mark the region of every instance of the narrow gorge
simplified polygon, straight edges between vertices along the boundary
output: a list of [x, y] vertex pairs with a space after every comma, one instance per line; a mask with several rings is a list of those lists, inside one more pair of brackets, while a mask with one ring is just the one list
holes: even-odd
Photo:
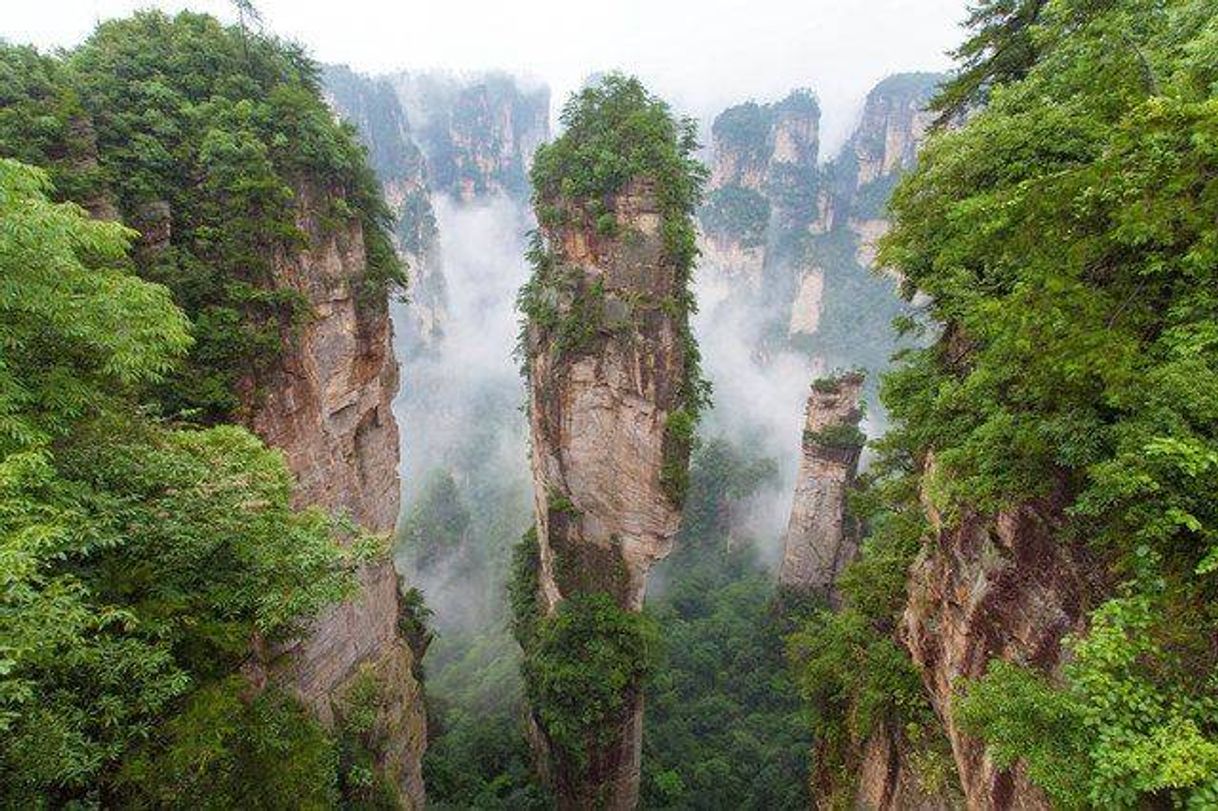
[[225, 16], [151, 9], [50, 35], [82, 14], [73, 2], [33, 15], [17, 0], [1, 21], [0, 80], [0, 806], [16, 808], [603, 809], [1117, 809], [1218, 807], [1218, 85], [1218, 12], [1210, 0], [989, 0], [904, 14], [867, 0], [847, 14], [762, 2], [743, 8], [485, 9], [475, 6], [317, 8], [240, 0]]

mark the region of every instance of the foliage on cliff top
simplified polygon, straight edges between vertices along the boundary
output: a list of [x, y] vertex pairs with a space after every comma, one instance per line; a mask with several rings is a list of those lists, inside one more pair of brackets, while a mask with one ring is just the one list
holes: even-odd
[[141, 12], [128, 19], [104, 22], [82, 46], [58, 59], [40, 57], [27, 48], [0, 46], [0, 76], [13, 79], [0, 94], [0, 152], [52, 168], [59, 196], [83, 203], [111, 199], [126, 223], [169, 238], [165, 250], [136, 252], [139, 274], [168, 286], [191, 321], [196, 342], [180, 373], [170, 377], [161, 394], [166, 410], [211, 421], [229, 418], [238, 406], [236, 390], [241, 379], [269, 368], [281, 350], [282, 335], [309, 314], [300, 295], [272, 284], [273, 261], [308, 244], [296, 223], [297, 195], [307, 188], [320, 221], [331, 226], [361, 223], [367, 264], [351, 282], [364, 301], [383, 305], [388, 290], [405, 280], [387, 234], [388, 217], [377, 184], [349, 127], [338, 126], [319, 95], [316, 68], [297, 46], [221, 24], [211, 17], [184, 12], [172, 18], [158, 12]]
[[[650, 306], [661, 306], [676, 318], [682, 337], [684, 372], [678, 388], [682, 407], [694, 420], [709, 403], [710, 384], [702, 378], [699, 352], [687, 320], [697, 306], [690, 285], [697, 253], [694, 214], [699, 204], [707, 169], [696, 159], [696, 123], [689, 119], [675, 120], [667, 104], [650, 94], [637, 79], [614, 73], [576, 94], [566, 103], [561, 118], [566, 131], [554, 141], [538, 148], [531, 174], [534, 210], [544, 230], [572, 223], [612, 235], [617, 226], [611, 208], [614, 199], [632, 180], [650, 182], [658, 204], [666, 263], [675, 270], [677, 288], [672, 296]], [[555, 347], [560, 352], [583, 349], [602, 327], [602, 309], [595, 300], [605, 292], [601, 284], [576, 280], [573, 303], [560, 312], [558, 283], [571, 284], [541, 232], [533, 238], [527, 257], [533, 266], [533, 275], [520, 291], [517, 306], [528, 321], [522, 325], [521, 353], [528, 355], [527, 328], [530, 323], [554, 332]]]
[[638, 79], [615, 73], [573, 95], [564, 107], [560, 119], [565, 131], [557, 139], [538, 148], [531, 173], [536, 207], [541, 213], [556, 203], [591, 206], [607, 204], [609, 198], [624, 190], [632, 180], [643, 179], [653, 182], [663, 215], [679, 220], [691, 216], [700, 198], [706, 168], [693, 156], [697, 148], [696, 123], [690, 119], [675, 120], [667, 104], [649, 93]]
[[[76, 205], [50, 203], [45, 172], [0, 158], [0, 447], [0, 561], [5, 581], [0, 600], [0, 805], [26, 807], [108, 797], [127, 779], [119, 768], [166, 744], [185, 726], [200, 690], [227, 677], [247, 656], [252, 637], [285, 638], [318, 609], [350, 593], [359, 552], [339, 549], [329, 519], [318, 511], [293, 512], [290, 503], [292, 480], [283, 460], [243, 429], [176, 430], [146, 418], [137, 394], [164, 374], [188, 345], [184, 319], [164, 289], [120, 270], [131, 232], [117, 224], [90, 220]], [[284, 769], [314, 743], [305, 735], [299, 752], [284, 742], [273, 751]]]
[[[934, 477], [923, 477], [927, 492], [950, 523], [971, 510], [984, 514], [1053, 491], [1069, 499], [1063, 542], [1089, 541], [1101, 551], [1122, 591], [1150, 602], [1147, 625], [1115, 639], [1114, 657], [1152, 639], [1151, 651], [1121, 666], [1129, 683], [1149, 690], [1169, 706], [1218, 698], [1218, 688], [1209, 677], [1218, 665], [1212, 641], [1218, 629], [1218, 504], [1213, 497], [1218, 461], [1218, 67], [1218, 9], [1203, 0], [1083, 2], [1049, 2], [1033, 21], [1008, 34], [1035, 45], [1029, 64], [1011, 76], [993, 75], [988, 105], [957, 131], [938, 134], [894, 196], [895, 227], [883, 245], [881, 263], [901, 271], [908, 287], [930, 295], [929, 315], [947, 324], [942, 340], [910, 355], [886, 383], [886, 401], [897, 426], [891, 441], [910, 462], [935, 450]], [[1087, 795], [1102, 805], [1156, 799], [1199, 802], [1218, 780], [1218, 766], [1202, 754], [1218, 740], [1218, 715], [1209, 713], [1191, 727], [1199, 744], [1171, 784], [1160, 779], [1159, 762], [1143, 758], [1188, 715], [1174, 710], [1154, 723], [1106, 721], [1086, 744]], [[1089, 680], [1076, 687], [1098, 702], [1101, 682]], [[993, 717], [982, 733], [1014, 739]], [[1116, 601], [1092, 615], [1098, 633]]]

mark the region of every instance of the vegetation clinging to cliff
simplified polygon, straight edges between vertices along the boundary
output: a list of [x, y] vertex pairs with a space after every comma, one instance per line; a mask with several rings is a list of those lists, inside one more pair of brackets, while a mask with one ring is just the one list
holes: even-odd
[[[949, 524], [972, 512], [985, 514], [1051, 493], [1067, 501], [1062, 543], [1090, 543], [1121, 588], [1091, 614], [1091, 631], [1073, 644], [1077, 657], [1055, 687], [1031, 673], [1000, 666], [966, 694], [961, 714], [1007, 761], [1024, 740], [1030, 775], [1060, 802], [1112, 807], [1162, 801], [1207, 804], [1218, 798], [1218, 656], [1211, 642], [1218, 631], [1218, 509], [1212, 491], [1218, 464], [1218, 283], [1218, 201], [1214, 178], [1218, 170], [1218, 13], [1211, 2], [1120, 0], [1110, 3], [1018, 4], [1035, 15], [988, 31], [990, 54], [1011, 46], [1027, 58], [1009, 71], [997, 65], [984, 80], [989, 104], [960, 129], [934, 138], [893, 199], [896, 226], [883, 246], [881, 262], [902, 272], [908, 289], [930, 294], [932, 315], [948, 326], [937, 345], [911, 353], [887, 383], [887, 401], [897, 426], [892, 442], [911, 463], [933, 447], [937, 466], [921, 483]], [[1052, 761], [1080, 764], [1068, 782], [1043, 767]], [[1087, 734], [1052, 736], [1065, 716]]]
[[631, 705], [627, 697], [642, 689], [643, 679], [653, 670], [658, 643], [658, 630], [650, 616], [621, 609], [608, 594], [575, 595], [563, 601], [553, 615], [540, 621], [525, 660], [526, 685], [530, 701], [550, 743], [562, 753], [562, 765], [578, 772], [567, 777], [575, 781], [588, 766], [591, 754], [618, 739]]
[[197, 766], [201, 745], [216, 769], [235, 760], [261, 763], [257, 785], [244, 784], [242, 792], [283, 789], [301, 797], [329, 797], [337, 776], [333, 769], [314, 771], [330, 745], [307, 723], [285, 736], [271, 729], [305, 714], [283, 696], [269, 696], [236, 714], [237, 690], [229, 676], [248, 657], [251, 638], [282, 640], [319, 609], [349, 594], [364, 543], [349, 552], [339, 549], [330, 520], [318, 511], [294, 512], [290, 504], [292, 480], [281, 457], [236, 426], [184, 431], [149, 419], [139, 394], [165, 374], [188, 346], [185, 316], [171, 303], [167, 290], [120, 270], [131, 232], [116, 224], [90, 220], [75, 205], [50, 203], [44, 172], [0, 158], [0, 284], [7, 292], [0, 303], [0, 536], [6, 584], [0, 599], [0, 780], [3, 804], [19, 807], [123, 797], [185, 805], [203, 784], [219, 798], [239, 776], [220, 777]]
[[[697, 147], [695, 123], [688, 119], [676, 121], [665, 103], [649, 94], [638, 80], [613, 73], [572, 97], [563, 110], [564, 135], [538, 149], [531, 176], [534, 188], [534, 208], [543, 230], [574, 225], [609, 237], [616, 236], [615, 199], [632, 181], [649, 183], [658, 203], [665, 263], [675, 271], [676, 292], [662, 301], [632, 301], [630, 306], [660, 307], [676, 320], [682, 340], [683, 375], [679, 383], [679, 408], [670, 417], [665, 436], [665, 489], [678, 504], [684, 492], [683, 473], [693, 441], [693, 427], [710, 400], [710, 385], [701, 374], [700, 354], [688, 322], [696, 306], [690, 282], [697, 254], [694, 213], [699, 203], [707, 169], [692, 155]], [[561, 267], [542, 233], [535, 234], [527, 256], [535, 271], [520, 292], [517, 305], [528, 321], [522, 325], [521, 354], [529, 351], [527, 332], [530, 325], [552, 332], [554, 351], [559, 355], [584, 350], [604, 328], [603, 283], [599, 279], [591, 283]], [[565, 308], [558, 306], [564, 295], [573, 299]]]
[[240, 404], [237, 390], [244, 378], [271, 368], [286, 335], [310, 315], [301, 295], [272, 283], [274, 263], [306, 246], [310, 237], [298, 228], [296, 206], [307, 203], [325, 228], [361, 224], [367, 265], [350, 282], [363, 303], [382, 306], [390, 289], [406, 280], [388, 237], [389, 216], [375, 180], [350, 129], [338, 126], [320, 97], [316, 68], [297, 46], [221, 24], [212, 17], [184, 12], [172, 18], [158, 12], [142, 12], [131, 18], [103, 23], [83, 45], [60, 60], [37, 56], [29, 48], [0, 47], [0, 75], [16, 79], [0, 97], [0, 151], [52, 169], [59, 196], [92, 205], [107, 200], [154, 245], [133, 255], [141, 275], [166, 285], [191, 320], [195, 343], [179, 374], [169, 375], [161, 389], [167, 412], [212, 422], [230, 418]]

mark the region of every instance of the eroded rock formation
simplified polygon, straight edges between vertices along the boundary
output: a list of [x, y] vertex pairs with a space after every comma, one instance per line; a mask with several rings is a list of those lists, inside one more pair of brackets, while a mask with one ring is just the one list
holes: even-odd
[[392, 215], [392, 233], [396, 249], [409, 268], [411, 283], [408, 311], [410, 317], [399, 319], [400, 346], [412, 352], [432, 347], [442, 338], [447, 317], [444, 280], [437, 222], [432, 203], [427, 164], [392, 84], [387, 79], [366, 77], [343, 66], [325, 66], [323, 76], [327, 101], [340, 117], [353, 125], [368, 151], [369, 162], [379, 181]]
[[818, 181], [819, 123], [820, 109], [812, 92], [798, 89], [776, 104], [762, 105], [751, 102], [728, 108], [715, 119], [712, 128], [712, 159], [707, 201], [702, 217], [704, 265], [713, 267], [756, 290], [762, 285], [767, 255], [782, 250], [784, 236], [806, 225], [806, 202], [816, 196]]
[[887, 229], [885, 205], [901, 174], [912, 166], [933, 116], [923, 111], [941, 77], [935, 74], [900, 74], [881, 81], [868, 95], [858, 127], [836, 157], [819, 165], [819, 112], [813, 95], [801, 90], [772, 105], [749, 103], [726, 109], [713, 123], [710, 193], [700, 215], [702, 267], [733, 285], [733, 299], [754, 302], [775, 320], [762, 332], [768, 342], [785, 335], [782, 343], [808, 353], [816, 368], [863, 368], [874, 373], [885, 366], [895, 346], [888, 324], [902, 310], [892, 280], [872, 275], [877, 241]]
[[[324, 225], [322, 191], [306, 183], [297, 187], [297, 225], [308, 238], [302, 251], [280, 254], [274, 263], [275, 286], [300, 292], [311, 305], [313, 316], [296, 335], [285, 329], [284, 352], [276, 368], [261, 380], [248, 380], [245, 392], [250, 427], [270, 445], [281, 449], [297, 481], [295, 499], [299, 505], [318, 505], [333, 513], [347, 513], [364, 531], [391, 533], [398, 515], [398, 431], [390, 406], [398, 384], [398, 368], [391, 349], [391, 329], [385, 302], [362, 302], [354, 285], [365, 265], [363, 230], [355, 220], [340, 227]], [[287, 685], [329, 726], [342, 711], [344, 695], [358, 676], [376, 679], [379, 695], [376, 725], [381, 729], [380, 763], [410, 808], [423, 805], [421, 758], [425, 742], [425, 720], [420, 687], [412, 674], [414, 657], [398, 629], [399, 606], [397, 576], [386, 555], [362, 567], [358, 595], [318, 616], [304, 635], [284, 649], [272, 650], [265, 664], [272, 677]]]
[[529, 189], [527, 175], [535, 149], [549, 137], [549, 90], [546, 86], [526, 87], [508, 75], [492, 73], [469, 79], [434, 73], [401, 73], [388, 77], [412, 126], [428, 164], [428, 178], [433, 189], [464, 202], [501, 193], [519, 200], [527, 200]]
[[1051, 673], [1059, 666], [1064, 635], [1082, 630], [1088, 596], [1095, 586], [1085, 573], [1098, 569], [1081, 558], [1082, 551], [1056, 536], [1061, 505], [1049, 500], [1005, 511], [990, 520], [966, 515], [956, 527], [944, 528], [931, 508], [927, 511], [932, 520], [933, 541], [928, 553], [913, 566], [908, 583], [909, 599], [902, 621], [901, 636], [921, 674], [933, 706], [948, 738], [969, 809], [1046, 809], [1051, 806], [1042, 792], [1026, 780], [1020, 769], [997, 769], [980, 741], [962, 731], [954, 721], [952, 700], [960, 680], [980, 678], [991, 659], [1013, 660]]
[[[681, 514], [664, 474], [667, 467], [687, 464], [688, 447], [680, 447], [669, 434], [669, 419], [680, 409], [685, 362], [680, 323], [661, 304], [676, 297], [682, 283], [675, 269], [664, 262], [660, 215], [651, 183], [635, 181], [613, 199], [609, 207], [622, 235], [606, 240], [580, 223], [545, 232], [557, 266], [553, 290], [560, 319], [579, 319], [591, 345], [573, 353], [556, 332], [534, 324], [529, 327], [529, 406], [540, 562], [539, 583], [543, 611], [548, 614], [566, 597], [599, 592], [609, 593], [622, 609], [641, 610], [648, 569], [670, 552]], [[639, 792], [642, 721], [642, 694], [631, 695], [613, 744], [594, 754], [592, 765], [574, 786], [556, 779], [564, 806], [581, 809], [599, 801], [609, 808], [633, 808]]]
[[819, 379], [813, 383], [808, 399], [800, 462], [791, 516], [784, 542], [784, 551], [779, 580], [783, 588], [816, 594], [835, 603], [837, 598], [835, 586], [841, 571], [857, 554], [858, 534], [847, 514], [846, 495], [855, 478], [864, 438], [858, 427], [861, 416], [860, 402], [863, 377], [859, 374], [849, 374], [838, 377]]
[[[639, 796], [644, 676], [649, 642], [640, 617], [649, 568], [670, 552], [679, 524], [693, 430], [702, 396], [688, 317], [694, 234], [691, 217], [702, 175], [690, 156], [693, 134], [681, 133], [664, 104], [649, 96], [638, 82], [615, 75], [577, 97], [567, 111], [568, 132], [538, 157], [535, 203], [541, 230], [531, 254], [535, 274], [521, 291], [528, 393], [536, 519], [536, 550], [531, 582], [538, 631], [523, 635], [537, 761], [563, 809], [634, 809]], [[574, 708], [546, 690], [546, 684], [581, 666], [628, 674], [593, 706]], [[588, 189], [606, 168], [599, 156], [620, 150], [636, 169], [632, 177]], [[558, 646], [553, 635], [574, 626], [581, 632]], [[647, 119], [646, 135], [639, 135], [638, 120]]]
[[[541, 547], [541, 580], [545, 611], [551, 610], [564, 596], [595, 590], [608, 591], [624, 609], [641, 609], [648, 568], [669, 553], [681, 512], [662, 476], [667, 462], [683, 467], [685, 455], [668, 439], [668, 420], [680, 407], [686, 365], [680, 324], [662, 305], [678, 295], [680, 279], [663, 260], [661, 221], [652, 184], [637, 180], [613, 199], [610, 208], [623, 235], [607, 240], [578, 225], [546, 231], [560, 269], [554, 288], [560, 318], [579, 319], [593, 349], [573, 353], [552, 330], [530, 326], [529, 392], [533, 466]], [[578, 301], [589, 311], [570, 310]]]

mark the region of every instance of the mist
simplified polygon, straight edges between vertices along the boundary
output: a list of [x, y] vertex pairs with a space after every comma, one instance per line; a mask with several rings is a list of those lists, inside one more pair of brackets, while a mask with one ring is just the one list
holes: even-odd
[[[793, 87], [816, 87], [824, 111], [823, 142], [832, 151], [848, 136], [866, 91], [887, 74], [911, 70], [941, 70], [951, 64], [946, 52], [960, 40], [959, 23], [967, 13], [967, 0], [714, 0], [672, 0], [663, 4], [639, 0], [574, 6], [554, 0], [525, 0], [509, 4], [478, 0], [457, 3], [387, 3], [382, 0], [350, 0], [344, 3], [301, 3], [296, 0], [257, 0], [265, 29], [301, 43], [321, 62], [346, 63], [363, 72], [444, 69], [459, 72], [501, 70], [547, 82], [560, 104], [590, 73], [622, 69], [637, 75], [681, 112], [705, 121], [728, 105], [749, 99], [780, 98]], [[57, 0], [53, 15], [37, 0], [8, 0], [0, 27], [0, 36], [46, 48], [74, 45], [99, 21], [151, 6], [173, 12], [187, 7], [235, 22], [231, 0]]]
[[[500, 546], [519, 535], [531, 522], [531, 483], [527, 455], [527, 425], [521, 409], [526, 393], [513, 352], [518, 326], [514, 306], [516, 292], [530, 272], [524, 260], [524, 236], [532, 222], [518, 204], [502, 196], [461, 205], [440, 194], [432, 197], [439, 228], [445, 290], [442, 339], [431, 346], [408, 345], [410, 308], [399, 304], [394, 311], [402, 385], [394, 407], [402, 437], [401, 473], [406, 516], [436, 471], [451, 472], [472, 518], [467, 555], [421, 571], [411, 566], [408, 554], [399, 554], [399, 566], [412, 584], [420, 586], [434, 612], [438, 630], [470, 630], [494, 617], [502, 603], [494, 583], [483, 582], [482, 575], [492, 579], [487, 560], [471, 567], [468, 556], [491, 541]], [[491, 548], [492, 557], [507, 550]]]

